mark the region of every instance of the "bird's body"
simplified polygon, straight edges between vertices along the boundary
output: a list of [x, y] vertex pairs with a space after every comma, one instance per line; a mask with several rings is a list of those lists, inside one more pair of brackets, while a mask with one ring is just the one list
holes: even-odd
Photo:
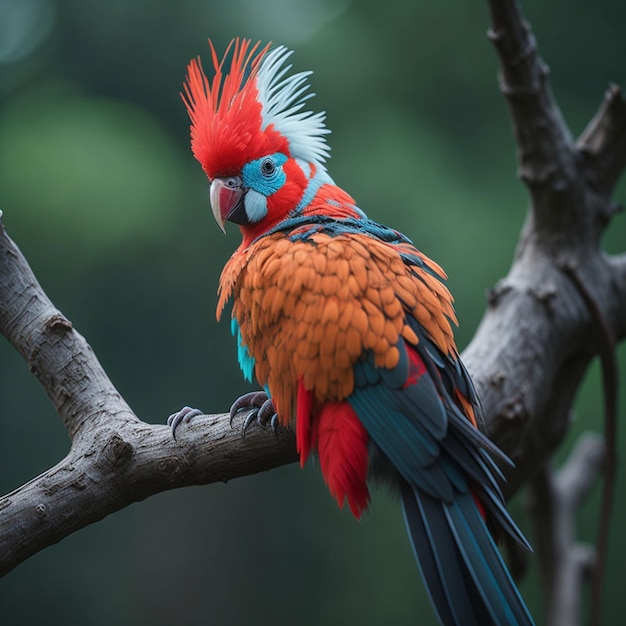
[[334, 184], [323, 164], [328, 155], [323, 115], [303, 111], [307, 73], [286, 76], [288, 51], [281, 47], [270, 51], [236, 40], [228, 74], [212, 48], [215, 77], [210, 83], [195, 60], [190, 64], [185, 99], [192, 121], [192, 148], [211, 181], [211, 203], [220, 227], [226, 219], [240, 224], [243, 240], [222, 271], [217, 316], [232, 299], [232, 331], [236, 338], [240, 365], [246, 379], [255, 378], [271, 399], [279, 424], [294, 427], [302, 465], [314, 451], [327, 485], [340, 506], [346, 503], [358, 519], [369, 504], [369, 478], [381, 477], [399, 489], [411, 541], [433, 604], [443, 624], [531, 624], [531, 619], [501, 559], [486, 522], [505, 531], [523, 545], [528, 545], [504, 508], [495, 459], [507, 459], [477, 428], [478, 400], [455, 346], [452, 327], [456, 320], [444, 272], [399, 232], [368, 219], [349, 194]]

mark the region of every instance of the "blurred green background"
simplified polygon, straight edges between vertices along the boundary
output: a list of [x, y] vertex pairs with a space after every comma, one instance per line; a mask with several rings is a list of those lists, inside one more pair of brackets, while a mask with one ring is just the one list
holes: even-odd
[[[400, 229], [447, 269], [461, 322], [458, 338], [461, 348], [470, 340], [485, 307], [484, 293], [509, 267], [525, 212], [526, 194], [516, 177], [515, 149], [506, 106], [497, 90], [497, 57], [485, 35], [489, 20], [485, 2], [280, 0], [213, 2], [183, 1], [0, 0], [0, 203], [7, 229], [26, 255], [48, 295], [87, 338], [116, 385], [142, 419], [157, 424], [185, 403], [214, 412], [226, 410], [236, 395], [248, 390], [240, 375], [227, 321], [219, 326], [214, 319], [218, 273], [239, 239], [235, 228], [222, 238], [209, 213], [206, 179], [188, 149], [188, 121], [179, 95], [187, 61], [198, 53], [208, 59], [208, 36], [220, 52], [235, 34], [283, 43], [297, 50], [292, 60], [298, 70], [313, 69], [314, 108], [327, 110], [333, 156], [328, 169], [372, 217]], [[46, 623], [70, 625], [253, 624], [435, 624], [406, 539], [398, 503], [376, 491], [371, 511], [360, 524], [336, 508], [315, 468], [292, 466], [232, 482], [165, 493], [131, 506], [37, 554], [0, 581], [0, 623], [8, 626]], [[534, 1], [523, 6], [539, 40], [541, 54], [551, 67], [553, 88], [574, 134], [579, 134], [595, 111], [610, 80], [626, 85], [626, 15], [620, 0]], [[68, 449], [68, 437], [45, 396], [19, 356], [6, 342], [0, 344], [0, 490], [5, 493], [56, 463]], [[618, 486], [606, 595], [608, 624], [621, 622], [626, 607], [621, 570], [625, 556], [626, 499]], [[593, 366], [578, 399], [576, 421], [561, 458], [584, 429], [602, 430], [598, 367]], [[599, 489], [580, 515], [580, 537], [594, 539]], [[626, 242], [626, 219], [619, 215], [604, 240], [607, 251], [620, 252]], [[534, 567], [521, 588], [541, 623], [540, 585]], [[521, 525], [528, 529], [523, 494], [511, 504]], [[625, 348], [620, 349], [622, 369], [626, 370]], [[623, 184], [616, 199], [624, 201]]]

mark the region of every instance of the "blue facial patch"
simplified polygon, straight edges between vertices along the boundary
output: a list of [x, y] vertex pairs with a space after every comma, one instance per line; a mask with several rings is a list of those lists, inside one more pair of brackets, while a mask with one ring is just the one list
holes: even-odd
[[[244, 186], [261, 194], [266, 197], [270, 196], [280, 189], [286, 181], [286, 176], [281, 166], [287, 161], [287, 156], [281, 153], [275, 153], [250, 162], [245, 165], [242, 170], [242, 180]], [[272, 172], [268, 173], [268, 160], [274, 166]]]

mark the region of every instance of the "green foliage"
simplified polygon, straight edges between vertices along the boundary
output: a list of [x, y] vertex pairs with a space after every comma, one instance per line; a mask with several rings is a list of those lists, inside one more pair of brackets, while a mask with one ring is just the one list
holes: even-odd
[[[232, 35], [268, 39], [295, 47], [293, 62], [297, 70], [314, 69], [312, 107], [327, 110], [332, 154], [328, 169], [372, 217], [402, 230], [448, 271], [460, 318], [459, 343], [465, 346], [483, 313], [485, 291], [508, 270], [525, 213], [526, 193], [516, 178], [515, 147], [504, 102], [497, 90], [495, 54], [485, 36], [488, 23], [486, 3], [406, 1], [314, 2], [310, 0], [224, 3], [69, 0], [6, 0], [0, 10], [0, 204], [8, 230], [24, 251], [48, 294], [91, 343], [112, 379], [143, 420], [159, 423], [185, 403], [211, 411], [222, 411], [244, 390], [228, 325], [213, 321], [218, 273], [239, 238], [234, 228], [224, 239], [211, 221], [205, 177], [188, 151], [188, 123], [179, 95], [187, 61], [200, 53], [208, 61], [207, 36], [222, 50]], [[290, 467], [235, 482], [162, 494], [118, 513], [40, 553], [0, 581], [0, 624], [23, 625], [42, 623], [145, 625], [179, 624], [434, 624], [394, 498], [376, 493], [372, 512], [358, 525], [347, 512], [338, 512], [315, 469]], [[578, 134], [595, 111], [609, 80], [626, 83], [623, 5], [616, 0], [544, 3], [527, 1], [525, 8], [552, 71], [552, 87], [574, 132]], [[0, 488], [5, 493], [55, 463], [67, 451], [68, 439], [49, 402], [20, 358], [0, 343]], [[625, 547], [618, 529], [626, 514], [626, 502], [618, 493], [607, 593], [609, 614], [623, 612], [619, 556]], [[601, 430], [601, 399], [596, 369], [580, 394], [572, 437], [584, 429]], [[622, 251], [626, 236], [624, 217], [617, 217], [605, 239], [607, 250]], [[597, 496], [581, 514], [581, 537], [594, 539]], [[522, 587], [536, 613], [541, 607], [535, 573]], [[514, 505], [523, 524], [524, 511], [520, 499]]]

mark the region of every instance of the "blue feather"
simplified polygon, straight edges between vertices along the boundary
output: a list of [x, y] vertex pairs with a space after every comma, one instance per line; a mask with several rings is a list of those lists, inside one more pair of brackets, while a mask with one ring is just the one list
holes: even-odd
[[490, 621], [488, 613], [482, 603], [476, 603], [472, 596], [473, 584], [466, 570], [460, 562], [460, 554], [448, 525], [441, 503], [425, 494], [411, 488], [406, 482], [402, 481], [401, 487], [402, 507], [414, 554], [428, 593], [442, 623], [446, 625], [462, 626], [475, 625], [487, 625]]
[[327, 184], [332, 184], [333, 182], [325, 169], [318, 168], [314, 176], [309, 180], [303, 196], [299, 203], [293, 211], [293, 215], [297, 215], [301, 214], [304, 208], [310, 204], [322, 185]]
[[426, 587], [442, 623], [448, 626], [486, 626], [491, 625], [530, 626], [533, 622], [503, 562], [499, 552], [469, 493], [459, 494], [452, 503], [445, 503], [402, 481], [401, 488], [403, 511], [412, 546]]
[[470, 496], [456, 498], [452, 505], [444, 507], [449, 526], [455, 537], [457, 545], [477, 589], [492, 617], [494, 624], [521, 625], [533, 622], [515, 586], [495, 544]]
[[244, 377], [248, 382], [252, 382], [255, 365], [255, 360], [244, 343], [241, 333], [239, 324], [236, 318], [231, 318], [231, 333], [236, 337], [238, 361]]
[[[401, 354], [398, 366], [388, 370], [377, 368], [372, 355], [367, 353], [355, 366], [355, 388], [348, 400], [368, 432], [372, 441], [399, 476], [403, 507], [408, 531], [424, 581], [442, 623], [446, 625], [479, 626], [506, 624], [529, 626], [532, 620], [505, 566], [471, 492], [476, 494], [493, 520], [524, 547], [531, 548], [506, 510], [496, 476], [501, 475], [494, 458], [509, 460], [485, 435], [474, 427], [453, 400], [455, 389], [463, 389], [472, 400], [475, 396], [471, 381], [459, 360], [441, 353], [420, 327], [419, 343], [412, 347], [401, 339], [397, 346]], [[417, 376], [409, 371], [408, 350], [414, 350], [426, 367]]]

